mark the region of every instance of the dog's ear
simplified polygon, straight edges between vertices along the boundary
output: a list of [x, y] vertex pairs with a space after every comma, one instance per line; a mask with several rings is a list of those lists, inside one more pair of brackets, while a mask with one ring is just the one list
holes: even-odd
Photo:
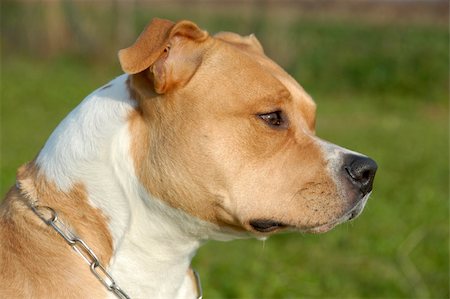
[[247, 36], [242, 36], [238, 34], [230, 32], [220, 32], [216, 34], [215, 33], [214, 37], [232, 44], [240, 48], [241, 48], [257, 53], [264, 54], [264, 52], [263, 48], [261, 44], [254, 34], [251, 34]]
[[129, 74], [135, 74], [143, 71], [148, 70], [153, 80], [155, 89], [159, 93], [165, 93], [170, 86], [190, 78], [200, 62], [199, 55], [196, 50], [198, 43], [205, 41], [208, 37], [208, 33], [202, 30], [195, 24], [189, 21], [181, 21], [177, 23], [161, 19], [153, 19], [141, 34], [133, 45], [119, 51], [119, 60], [122, 67], [123, 71]]

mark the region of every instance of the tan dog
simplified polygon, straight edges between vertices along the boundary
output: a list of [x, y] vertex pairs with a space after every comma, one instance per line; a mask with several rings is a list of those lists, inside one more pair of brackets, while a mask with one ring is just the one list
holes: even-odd
[[[245, 37], [232, 33], [221, 33], [211, 36], [188, 20], [175, 23], [155, 18], [132, 46], [119, 52], [120, 62], [125, 73], [90, 95], [59, 125], [35, 160], [18, 169], [17, 184], [10, 190], [0, 209], [0, 298], [102, 298], [106, 297], [159, 298], [196, 298], [200, 291], [190, 269], [190, 261], [203, 241], [209, 239], [221, 240], [249, 236], [265, 237], [278, 231], [324, 232], [360, 214], [369, 196], [377, 166], [373, 160], [324, 141], [315, 136], [315, 104], [297, 82], [264, 54], [262, 46], [253, 35]], [[95, 279], [97, 274], [108, 288]], [[83, 259], [70, 246], [82, 253]]]

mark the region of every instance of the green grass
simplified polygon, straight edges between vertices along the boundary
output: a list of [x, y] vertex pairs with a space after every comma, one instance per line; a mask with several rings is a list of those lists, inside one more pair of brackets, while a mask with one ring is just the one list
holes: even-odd
[[[371, 155], [379, 164], [373, 195], [361, 217], [324, 235], [285, 234], [272, 237], [264, 243], [256, 240], [242, 240], [224, 243], [210, 242], [201, 248], [193, 263], [201, 275], [206, 298], [449, 298], [449, 230], [448, 65], [448, 34], [446, 28], [414, 25], [409, 26], [357, 24], [337, 22], [295, 21], [277, 31], [277, 23], [258, 28], [263, 43], [267, 45], [267, 52], [289, 70], [315, 98], [318, 105], [318, 135], [341, 145]], [[27, 52], [2, 51], [1, 94], [1, 192], [5, 193], [14, 182], [17, 167], [35, 156], [59, 121], [87, 94], [120, 73], [118, 63], [108, 58], [95, 62], [79, 55], [65, 55], [44, 60]], [[241, 31], [238, 18], [219, 18], [200, 24], [211, 32], [223, 29]]]

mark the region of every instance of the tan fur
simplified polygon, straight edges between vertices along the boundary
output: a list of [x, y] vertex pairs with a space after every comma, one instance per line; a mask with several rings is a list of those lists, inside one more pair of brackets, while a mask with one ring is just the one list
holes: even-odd
[[119, 51], [119, 59], [123, 69], [126, 73], [133, 74], [140, 72], [152, 65], [163, 55], [165, 51], [172, 46], [170, 42], [174, 40], [175, 37], [184, 37], [194, 41], [201, 42], [207, 37], [207, 33], [201, 30], [193, 23], [189, 21], [182, 21], [175, 24], [173, 22], [156, 18], [149, 24], [134, 44], [130, 47]]
[[[92, 274], [84, 260], [73, 251], [57, 233], [36, 216], [26, 204], [30, 199], [22, 195], [17, 188], [13, 186], [0, 207], [0, 279], [2, 287], [0, 287], [0, 298], [106, 298], [106, 290]], [[94, 251], [102, 262], [107, 264], [112, 255], [112, 239], [107, 226], [107, 221], [100, 211], [92, 207], [87, 200], [86, 192], [81, 184], [76, 185], [67, 193], [60, 192], [40, 174], [34, 163], [30, 162], [18, 170], [18, 179], [22, 187], [21, 191], [26, 193], [40, 205], [49, 206], [56, 210], [63, 222], [70, 224], [74, 230]]]
[[262, 46], [255, 36], [254, 34], [244, 37], [238, 34], [230, 32], [220, 32], [214, 35], [215, 38], [223, 40], [229, 43], [231, 43], [237, 47], [241, 48], [244, 50], [253, 52], [253, 54], [264, 54], [264, 51]]
[[155, 62], [166, 46], [164, 43], [171, 29], [174, 25], [174, 23], [170, 21], [158, 19], [154, 19], [146, 28], [134, 45], [126, 49], [121, 50], [119, 53], [119, 60], [124, 71], [131, 74], [140, 72]]
[[[169, 38], [163, 42], [173, 44], [161, 63], [170, 62], [172, 70], [164, 80], [175, 82], [159, 96], [152, 75], [152, 66], [140, 73], [130, 76], [129, 83], [130, 92], [136, 96], [139, 103], [138, 111], [130, 116], [130, 132], [132, 136], [132, 151], [138, 176], [150, 193], [164, 200], [173, 207], [210, 222], [240, 230], [251, 230], [248, 223], [252, 219], [274, 218], [304, 230], [326, 223], [341, 216], [354, 202], [342, 200], [335, 183], [326, 169], [326, 162], [314, 135], [315, 129], [315, 104], [293, 78], [263, 54], [261, 46], [254, 37], [241, 37], [236, 34], [222, 33], [214, 37], [209, 36], [191, 48], [192, 40], [186, 37], [175, 42]], [[290, 121], [289, 128], [283, 131], [268, 128], [256, 115], [279, 109], [285, 111]], [[186, 67], [186, 60], [180, 58], [183, 51], [187, 52], [189, 57], [198, 57], [194, 75], [187, 78], [169, 76]]]

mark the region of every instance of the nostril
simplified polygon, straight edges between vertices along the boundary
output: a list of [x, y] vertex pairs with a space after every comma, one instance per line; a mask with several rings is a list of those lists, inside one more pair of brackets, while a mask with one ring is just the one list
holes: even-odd
[[354, 155], [350, 155], [345, 158], [344, 168], [349, 177], [353, 184], [359, 188], [364, 195], [371, 191], [375, 174], [377, 169], [377, 165], [375, 161], [367, 157], [363, 156]]
[[366, 170], [362, 173], [361, 178], [362, 181], [367, 181], [371, 179], [371, 177], [375, 174], [370, 170]]

